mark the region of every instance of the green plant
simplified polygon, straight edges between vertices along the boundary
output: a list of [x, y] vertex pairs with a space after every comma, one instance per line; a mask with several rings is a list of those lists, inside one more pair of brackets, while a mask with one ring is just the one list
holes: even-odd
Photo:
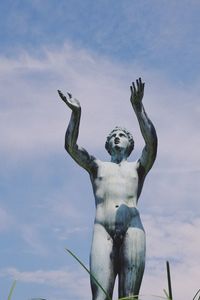
[[[66, 248], [65, 250], [73, 257], [79, 262], [79, 263], [87, 272], [98, 286], [99, 286], [106, 296], [108, 300], [112, 300], [101, 285], [94, 276], [89, 270], [73, 252]], [[173, 300], [172, 295], [171, 280], [169, 263], [168, 260], [166, 263], [167, 267], [167, 271], [168, 285], [169, 291], [168, 293], [165, 289], [163, 290], [166, 297], [159, 296], [155, 295], [151, 295], [155, 298], [157, 298], [167, 300]], [[7, 300], [11, 300], [12, 295], [16, 285], [16, 280], [15, 280], [12, 285], [10, 289], [9, 294]], [[118, 300], [140, 300], [138, 297], [140, 296], [139, 295], [134, 295], [135, 296], [119, 298]], [[200, 300], [200, 289], [199, 289], [193, 298], [193, 300], [197, 299], [198, 300]], [[47, 299], [41, 298], [32, 298], [29, 300], [45, 300]], [[140, 295], [141, 296], [145, 296], [144, 295]]]
[[196, 300], [200, 300], [200, 288], [196, 293], [193, 299], [194, 300], [195, 300], [195, 299], [199, 294], [199, 298]]
[[166, 295], [169, 300], [173, 300], [172, 293], [171, 279], [170, 268], [169, 262], [168, 261], [166, 262], [167, 272], [168, 287], [168, 292], [169, 290], [168, 294], [164, 289], [164, 291]]
[[16, 285], [16, 280], [15, 280], [12, 285], [10, 289], [9, 295], [8, 296], [8, 300], [11, 300], [12, 295]]
[[96, 285], [100, 287], [103, 292], [106, 296], [108, 300], [113, 300], [110, 297], [101, 285], [94, 276], [89, 270], [81, 261], [73, 252], [66, 248], [65, 249], [66, 251], [79, 262], [79, 263], [88, 273], [91, 277], [93, 281], [94, 281]]
[[[65, 249], [71, 256], [77, 260], [80, 265], [84, 268], [94, 281], [95, 282], [97, 286], [99, 286], [106, 296], [108, 300], [113, 300], [110, 297], [98, 281], [95, 277], [84, 264], [73, 252], [66, 248]], [[169, 264], [167, 261], [168, 282], [169, 292], [169, 295], [168, 294], [165, 289], [164, 292], [167, 298], [159, 296], [154, 296], [154, 297], [167, 300], [173, 300], [172, 297], [172, 295], [170, 299], [170, 295], [172, 294], [171, 289], [171, 282], [170, 275]], [[135, 296], [119, 298], [118, 300], [139, 300], [139, 295], [133, 295]]]

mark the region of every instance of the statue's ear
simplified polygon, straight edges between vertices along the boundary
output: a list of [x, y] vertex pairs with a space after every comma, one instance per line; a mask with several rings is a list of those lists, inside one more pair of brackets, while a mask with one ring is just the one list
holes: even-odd
[[105, 148], [110, 155], [111, 155], [109, 144], [109, 140], [107, 139], [105, 144]]
[[127, 150], [127, 157], [130, 156], [130, 155], [132, 152], [134, 148], [134, 141], [133, 139], [131, 143], [130, 141], [130, 144]]

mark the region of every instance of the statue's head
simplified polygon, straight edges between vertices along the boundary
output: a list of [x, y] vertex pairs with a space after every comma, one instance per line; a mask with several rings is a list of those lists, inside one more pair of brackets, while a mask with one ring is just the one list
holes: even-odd
[[114, 150], [117, 149], [122, 149], [127, 157], [130, 155], [134, 147], [134, 142], [132, 134], [126, 129], [121, 127], [115, 127], [110, 133], [107, 138], [105, 145], [105, 147], [109, 154], [112, 156]]

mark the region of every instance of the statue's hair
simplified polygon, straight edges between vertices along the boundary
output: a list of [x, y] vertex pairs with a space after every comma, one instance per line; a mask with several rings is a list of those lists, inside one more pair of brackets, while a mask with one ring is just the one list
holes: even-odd
[[109, 154], [111, 155], [111, 150], [109, 144], [110, 139], [113, 133], [117, 131], [123, 131], [127, 136], [130, 143], [130, 144], [127, 150], [127, 158], [130, 155], [134, 147], [134, 140], [132, 134], [125, 128], [116, 126], [110, 133], [107, 137], [105, 145], [105, 147]]

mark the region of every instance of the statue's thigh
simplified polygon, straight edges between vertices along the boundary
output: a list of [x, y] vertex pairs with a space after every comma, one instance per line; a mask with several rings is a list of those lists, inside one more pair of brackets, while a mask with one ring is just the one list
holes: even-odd
[[[113, 254], [113, 243], [112, 239], [107, 232], [103, 226], [99, 224], [95, 224], [94, 228], [92, 244], [90, 256], [90, 268], [91, 272], [95, 277], [108, 293], [112, 293], [113, 288], [116, 275], [114, 271]], [[97, 286], [95, 289], [96, 290]]]
[[131, 295], [138, 294], [140, 287], [144, 271], [145, 263], [145, 256], [146, 248], [145, 233], [142, 229], [130, 227], [126, 233], [120, 253], [120, 264], [119, 281], [119, 285], [120, 297], [130, 296]]

